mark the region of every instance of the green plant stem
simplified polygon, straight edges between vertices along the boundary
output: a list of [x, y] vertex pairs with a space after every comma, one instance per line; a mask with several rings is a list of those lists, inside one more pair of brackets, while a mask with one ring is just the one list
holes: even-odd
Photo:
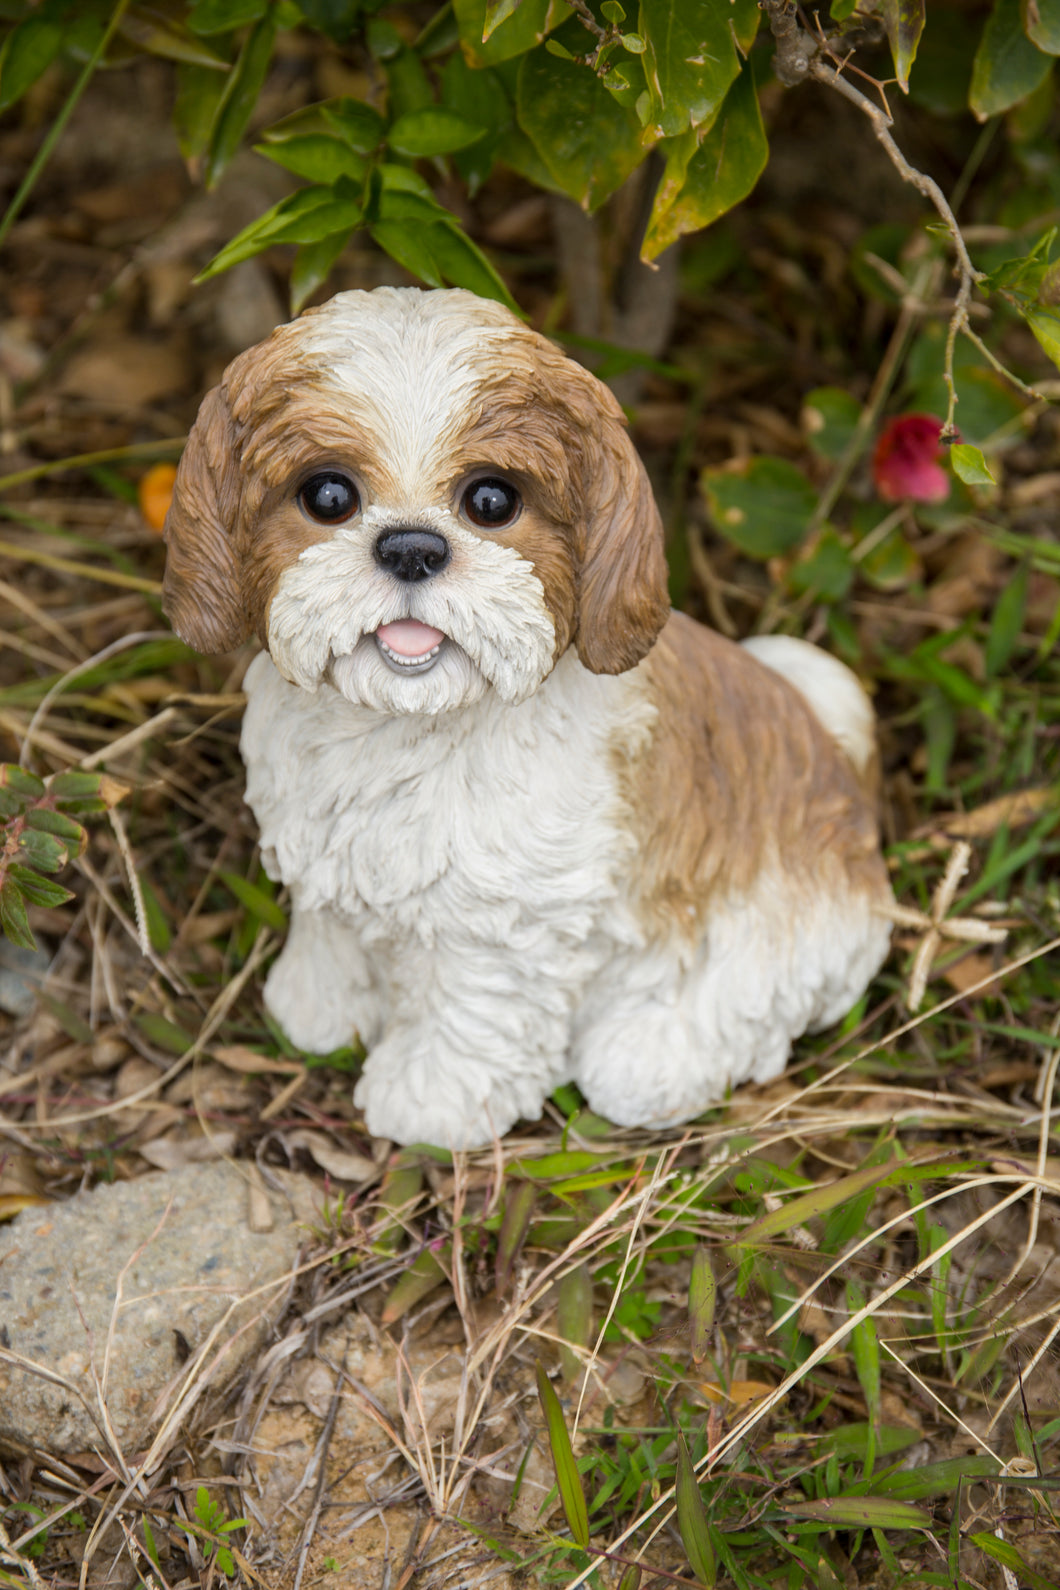
[[867, 402], [859, 417], [853, 434], [838, 462], [834, 472], [821, 494], [809, 523], [808, 534], [813, 534], [824, 524], [843, 491], [869, 440], [904, 359], [913, 333], [922, 315], [922, 302], [935, 269], [935, 261], [920, 270], [911, 286], [908, 300], [903, 306], [880, 365]]
[[86, 63], [10, 203], [0, 223], [0, 246], [1, 248], [61, 136], [72, 113], [106, 51], [130, 1], [118, 0], [109, 22], [92, 54]]
[[0, 493], [42, 477], [70, 469], [88, 468], [97, 464], [151, 457], [160, 452], [167, 453], [182, 450], [187, 438], [182, 436], [141, 443], [130, 444], [126, 446], [52, 460], [0, 477]]

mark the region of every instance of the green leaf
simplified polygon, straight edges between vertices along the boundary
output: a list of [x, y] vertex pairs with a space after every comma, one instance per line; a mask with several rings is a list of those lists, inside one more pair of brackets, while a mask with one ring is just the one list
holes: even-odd
[[259, 21], [265, 14], [269, 0], [197, 0], [188, 14], [187, 25], [192, 32], [202, 36], [228, 32]]
[[717, 1570], [709, 1527], [698, 1481], [690, 1457], [683, 1433], [678, 1433], [677, 1442], [676, 1509], [678, 1528], [689, 1563], [698, 1583], [710, 1590], [716, 1583]]
[[27, 828], [22, 833], [20, 851], [31, 865], [45, 872], [57, 872], [69, 862], [69, 848], [63, 841], [48, 833], [34, 831]]
[[991, 473], [982, 452], [978, 447], [964, 443], [957, 443], [950, 448], [950, 456], [955, 474], [965, 483], [975, 485], [996, 484], [995, 478]]
[[969, 100], [970, 106], [978, 119], [983, 120], [1007, 110], [1038, 88], [1050, 68], [1050, 57], [1037, 49], [1024, 33], [1019, 0], [995, 0], [994, 10], [986, 23], [974, 62]]
[[482, 36], [485, 43], [490, 37], [500, 25], [514, 15], [523, 0], [487, 0], [483, 22]]
[[488, 0], [454, 0], [454, 8], [459, 26], [462, 50], [469, 64], [477, 67], [494, 65], [525, 53], [541, 42], [547, 34], [571, 17], [571, 7], [559, 0], [524, 0], [502, 20], [496, 21], [487, 29]]
[[390, 147], [407, 156], [417, 158], [437, 156], [465, 148], [484, 137], [484, 130], [456, 111], [439, 106], [431, 106], [411, 111], [394, 122], [387, 135]]
[[[440, 1260], [430, 1249], [423, 1249], [413, 1258], [388, 1295], [381, 1314], [381, 1323], [385, 1326], [394, 1323], [447, 1279], [447, 1272]], [[442, 1253], [451, 1260], [451, 1246], [447, 1243]]]
[[36, 942], [29, 927], [26, 909], [22, 894], [14, 880], [7, 876], [0, 887], [0, 929], [11, 943], [18, 947], [32, 950], [36, 948]]
[[160, 954], [165, 954], [169, 949], [172, 937], [168, 920], [158, 895], [147, 879], [141, 873], [140, 882], [149, 941], [152, 948]]
[[350, 230], [342, 230], [313, 243], [302, 245], [298, 250], [291, 273], [290, 290], [292, 315], [300, 313], [308, 299], [327, 278], [350, 238]]
[[936, 1496], [954, 1494], [962, 1480], [998, 1476], [998, 1465], [996, 1461], [984, 1456], [969, 1456], [923, 1465], [910, 1469], [899, 1469], [878, 1476], [874, 1483], [874, 1490], [911, 1502]]
[[446, 282], [453, 286], [462, 287], [480, 296], [496, 300], [515, 312], [519, 311], [505, 284], [487, 257], [462, 230], [454, 219], [435, 228], [432, 243], [434, 254]]
[[405, 50], [405, 44], [402, 34], [391, 20], [374, 16], [367, 24], [366, 35], [369, 48], [372, 54], [378, 61], [387, 62], [397, 59]]
[[1020, 305], [1020, 311], [1040, 345], [1052, 361], [1060, 367], [1060, 310], [1052, 307], [1024, 306]]
[[1060, 0], [1021, 0], [1021, 12], [1024, 28], [1029, 39], [1041, 50], [1052, 56], [1060, 55]]
[[367, 172], [367, 162], [363, 156], [355, 152], [343, 141], [336, 137], [325, 134], [308, 134], [301, 137], [293, 137], [280, 142], [255, 145], [255, 151], [284, 168], [314, 183], [331, 184], [343, 175], [360, 181]]
[[536, 1365], [537, 1390], [545, 1418], [557, 1486], [567, 1522], [576, 1543], [584, 1550], [588, 1549], [589, 1537], [588, 1516], [585, 1496], [559, 1399], [542, 1364], [538, 1361]]
[[852, 395], [844, 389], [833, 387], [824, 387], [811, 390], [803, 401], [802, 422], [810, 447], [822, 457], [835, 461], [842, 457], [854, 436], [863, 408]]
[[47, 14], [49, 7], [43, 14], [32, 14], [19, 23], [6, 39], [0, 58], [0, 112], [15, 104], [40, 77], [59, 53], [64, 43], [64, 29], [60, 20]]
[[999, 1539], [994, 1533], [978, 1532], [971, 1536], [971, 1542], [987, 1556], [1006, 1567], [1012, 1574], [1017, 1575], [1022, 1590], [1057, 1590], [1056, 1581], [1039, 1573], [1028, 1565], [1021, 1552], [1012, 1543]]
[[768, 147], [752, 70], [749, 64], [739, 74], [724, 101], [717, 119], [694, 153], [679, 145], [674, 151], [675, 169], [666, 171], [656, 195], [642, 251], [643, 259], [653, 260], [681, 235], [704, 228], [750, 194], [767, 162]]
[[276, 902], [264, 889], [235, 873], [222, 870], [217, 875], [240, 903], [258, 920], [278, 932], [286, 931], [287, 916]]
[[543, 1180], [573, 1176], [592, 1167], [598, 1167], [606, 1162], [603, 1155], [586, 1150], [567, 1150], [531, 1158], [525, 1158], [514, 1161], [510, 1167], [509, 1173], [522, 1177]]
[[408, 271], [431, 287], [439, 288], [445, 285], [431, 246], [435, 225], [424, 226], [419, 220], [382, 220], [369, 228], [373, 240], [388, 254]]
[[[815, 1450], [819, 1452], [836, 1452], [841, 1461], [854, 1460], [863, 1461], [871, 1438], [875, 1433], [877, 1454], [885, 1457], [900, 1453], [922, 1438], [916, 1429], [896, 1426], [881, 1426], [876, 1432], [867, 1422], [855, 1422], [838, 1426], [815, 1443]], [[874, 1488], [883, 1489], [888, 1476], [884, 1475], [877, 1478]], [[918, 1471], [901, 1471], [905, 1473], [914, 1473]]]
[[28, 811], [25, 819], [27, 828], [43, 833], [53, 835], [64, 843], [74, 855], [80, 854], [87, 842], [87, 835], [81, 824], [63, 813], [39, 807]]
[[155, 1012], [144, 1012], [132, 1017], [133, 1025], [155, 1046], [177, 1055], [182, 1055], [192, 1046], [195, 1040], [189, 1032], [178, 1024]]
[[1024, 624], [1029, 587], [1030, 563], [1026, 562], [1020, 566], [999, 595], [990, 624], [985, 649], [985, 670], [988, 678], [997, 678], [1007, 665], [1016, 647]]
[[785, 1515], [820, 1521], [836, 1528], [870, 1529], [874, 1528], [903, 1530], [931, 1528], [931, 1514], [910, 1504], [877, 1495], [840, 1495], [812, 1501], [795, 1501], [780, 1504]]
[[486, 257], [460, 228], [454, 217], [433, 201], [414, 193], [388, 192], [382, 195], [380, 220], [369, 229], [380, 246], [408, 270], [432, 286], [457, 286], [503, 303], [517, 312], [517, 308], [502, 280]]
[[719, 532], [748, 555], [762, 560], [790, 551], [802, 541], [816, 503], [816, 493], [802, 472], [785, 459], [761, 455], [751, 459], [741, 474], [714, 469], [703, 471], [702, 482], [712, 520]]
[[362, 219], [362, 209], [354, 201], [335, 200], [333, 189], [327, 186], [315, 186], [298, 192], [281, 201], [237, 235], [199, 274], [196, 280], [202, 282], [279, 242], [314, 243], [341, 230], [351, 231]]
[[[866, 1477], [871, 1475], [874, 1467], [876, 1432], [880, 1422], [882, 1403], [882, 1384], [880, 1350], [875, 1321], [868, 1316], [854, 1326], [850, 1334], [850, 1341], [859, 1383], [863, 1393], [869, 1418], [869, 1436], [864, 1461], [864, 1470]], [[851, 1278], [846, 1285], [846, 1299], [849, 1312], [853, 1317], [864, 1308], [866, 1301], [864, 1289]]]
[[502, 1222], [498, 1235], [495, 1265], [496, 1290], [499, 1295], [506, 1289], [513, 1265], [524, 1244], [531, 1222], [537, 1198], [537, 1189], [531, 1182], [519, 1180], [513, 1181], [509, 1175]]
[[880, 1166], [868, 1166], [821, 1187], [817, 1187], [788, 1201], [781, 1207], [757, 1218], [742, 1231], [737, 1240], [740, 1245], [769, 1243], [778, 1236], [809, 1219], [818, 1217], [884, 1180], [901, 1167], [894, 1160]]
[[118, 25], [118, 32], [140, 50], [159, 57], [202, 67], [209, 70], [228, 72], [229, 62], [211, 47], [205, 44], [176, 19], [147, 11], [130, 8], [124, 15]]
[[0, 768], [0, 788], [10, 791], [20, 796], [37, 799], [45, 795], [45, 784], [39, 777], [15, 764], [3, 764]]
[[27, 904], [43, 907], [53, 907], [61, 905], [73, 897], [72, 892], [54, 881], [39, 876], [24, 866], [14, 864], [8, 867], [7, 877], [15, 883]]
[[916, 57], [918, 44], [924, 28], [926, 12], [925, 0], [879, 0], [876, 10], [883, 18], [899, 85], [903, 92], [908, 92], [908, 82], [909, 72]]
[[849, 549], [835, 530], [828, 528], [818, 538], [809, 556], [799, 558], [788, 571], [787, 585], [794, 594], [812, 593], [818, 600], [826, 602], [839, 602], [845, 597], [853, 581], [855, 565]]
[[345, 96], [322, 104], [319, 108], [326, 122], [333, 127], [349, 144], [351, 148], [362, 153], [371, 153], [382, 140], [384, 129], [383, 119], [373, 107], [351, 97]]
[[295, 0], [297, 8], [309, 25], [341, 45], [348, 42], [357, 24], [363, 8], [363, 0]]
[[79, 803], [86, 800], [93, 800], [99, 797], [102, 781], [100, 774], [73, 769], [53, 775], [48, 785], [48, 793], [64, 805], [74, 800]]
[[179, 63], [176, 73], [176, 93], [173, 111], [173, 121], [181, 154], [187, 160], [197, 160], [205, 154], [227, 84], [226, 76], [216, 70]]
[[708, 1249], [700, 1244], [693, 1253], [688, 1298], [691, 1352], [694, 1362], [698, 1364], [708, 1352], [713, 1329], [717, 1294], [717, 1288]]
[[541, 50], [526, 57], [519, 68], [516, 103], [518, 121], [559, 189], [591, 212], [620, 186], [645, 157], [638, 117], [618, 104], [593, 72], [578, 63], [560, 60]]
[[310, 135], [337, 136], [351, 149], [362, 154], [372, 153], [382, 141], [385, 125], [382, 117], [370, 105], [349, 96], [341, 96], [305, 107], [270, 125], [260, 134], [264, 143], [273, 144]]
[[482, 129], [483, 135], [477, 142], [454, 154], [454, 163], [473, 195], [489, 176], [496, 159], [499, 139], [504, 132], [514, 126], [514, 111], [497, 73], [490, 69], [472, 69], [459, 51], [453, 51], [442, 72], [442, 98], [446, 106], [458, 110], [471, 122]]
[[575, 1380], [581, 1370], [582, 1356], [572, 1349], [576, 1347], [584, 1348], [588, 1346], [591, 1331], [593, 1290], [591, 1275], [586, 1265], [579, 1265], [566, 1274], [557, 1285], [556, 1329], [561, 1341], [559, 1351], [562, 1371], [568, 1381]]
[[643, 66], [650, 97], [649, 122], [656, 138], [672, 137], [690, 129], [700, 128], [711, 120], [739, 72], [740, 63], [729, 27], [729, 5], [719, 6], [715, 0], [683, 0], [679, 5], [670, 0], [640, 0], [638, 25], [644, 57]]
[[212, 132], [203, 176], [207, 187], [214, 187], [238, 147], [259, 99], [271, 58], [277, 26], [276, 12], [270, 8], [251, 30], [227, 79]]

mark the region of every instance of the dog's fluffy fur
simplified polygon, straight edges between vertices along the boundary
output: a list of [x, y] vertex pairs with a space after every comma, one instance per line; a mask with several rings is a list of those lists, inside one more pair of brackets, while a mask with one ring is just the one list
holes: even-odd
[[[887, 952], [889, 889], [876, 835], [873, 716], [855, 676], [824, 652], [780, 636], [736, 646], [668, 609], [661, 525], [645, 473], [608, 389], [501, 307], [463, 292], [384, 289], [341, 294], [238, 358], [204, 402], [181, 465], [167, 528], [166, 608], [178, 633], [200, 651], [228, 650], [255, 633], [266, 648], [249, 667], [242, 747], [268, 871], [291, 889], [292, 931], [266, 982], [266, 1003], [291, 1040], [310, 1053], [362, 1039], [370, 1053], [355, 1096], [374, 1135], [455, 1147], [479, 1145], [539, 1110], [558, 1082], [575, 1080], [595, 1110], [622, 1124], [674, 1124], [695, 1115], [745, 1079], [767, 1080], [783, 1069], [793, 1037], [841, 1017], [862, 992]], [[394, 577], [373, 552], [383, 534], [411, 528], [433, 532], [449, 544], [448, 566], [411, 584]], [[395, 670], [375, 637], [380, 628], [412, 617], [446, 636], [439, 655], [421, 671]], [[299, 503], [307, 477], [337, 469], [357, 485], [360, 509], [340, 525], [314, 523]], [[461, 506], [469, 481], [500, 477], [518, 487], [523, 509], [507, 529], [477, 529]]]

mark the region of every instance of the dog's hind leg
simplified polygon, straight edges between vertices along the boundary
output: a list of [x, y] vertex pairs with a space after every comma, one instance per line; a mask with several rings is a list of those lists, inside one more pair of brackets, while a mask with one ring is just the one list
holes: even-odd
[[325, 910], [306, 910], [295, 904], [286, 945], [267, 976], [264, 995], [266, 1007], [292, 1042], [306, 1053], [323, 1054], [350, 1044], [357, 1038], [367, 1046], [375, 1041], [380, 1025], [380, 1003], [369, 965], [356, 932], [336, 914]]

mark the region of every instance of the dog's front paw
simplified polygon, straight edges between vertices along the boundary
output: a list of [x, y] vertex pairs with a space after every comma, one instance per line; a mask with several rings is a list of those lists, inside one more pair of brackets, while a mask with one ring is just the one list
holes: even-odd
[[267, 976], [264, 992], [265, 1005], [293, 1044], [310, 1054], [325, 1054], [358, 1040], [370, 1046], [379, 1027], [379, 999], [373, 987], [365, 957], [352, 930], [333, 913], [299, 910], [296, 906], [286, 945]]
[[440, 1053], [437, 1038], [418, 1029], [388, 1035], [370, 1054], [354, 1094], [354, 1103], [364, 1111], [368, 1133], [404, 1144], [422, 1142], [453, 1150], [480, 1147], [508, 1131], [520, 1117], [538, 1118], [547, 1090], [526, 1078], [496, 1072], [478, 1059]]
[[349, 1045], [358, 1037], [357, 1024], [348, 1002], [335, 987], [307, 981], [300, 967], [293, 960], [282, 955], [269, 973], [265, 983], [264, 1000], [266, 1007], [294, 1046], [308, 1054], [326, 1054]]

